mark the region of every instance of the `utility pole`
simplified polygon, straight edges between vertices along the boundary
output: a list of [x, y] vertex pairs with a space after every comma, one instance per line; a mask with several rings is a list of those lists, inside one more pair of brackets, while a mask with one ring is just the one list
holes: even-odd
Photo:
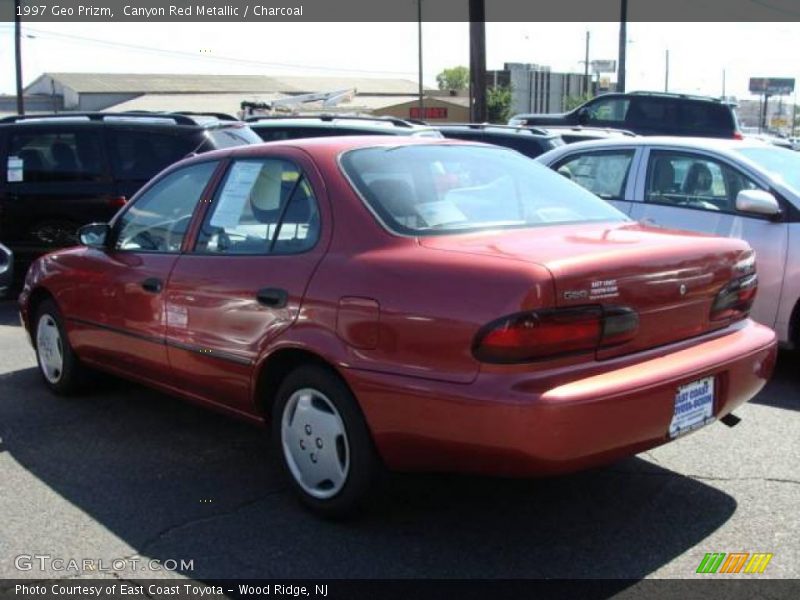
[[584, 94], [588, 97], [590, 88], [589, 73], [590, 46], [590, 33], [588, 30], [586, 33], [585, 49], [584, 74]]
[[425, 116], [424, 107], [423, 74], [423, 52], [422, 29], [422, 0], [418, 0], [418, 65], [418, 101], [420, 114], [419, 118], [424, 120]]
[[20, 4], [20, 0], [15, 0], [15, 12], [14, 16], [15, 22], [15, 59], [16, 81], [16, 95], [17, 111], [19, 115], [24, 115], [24, 106], [22, 80], [21, 40]]
[[485, 0], [469, 0], [470, 36], [470, 74], [471, 108], [471, 121], [478, 123], [487, 122], [486, 83], [486, 55], [485, 32]]
[[617, 85], [617, 92], [625, 93], [626, 85], [626, 58], [627, 36], [627, 0], [621, 0], [621, 13], [620, 20], [619, 43], [618, 68]]
[[726, 96], [726, 71], [727, 70], [723, 69], [722, 74], [722, 99], [725, 100]]
[[666, 49], [665, 56], [665, 86], [664, 91], [667, 92], [669, 91], [669, 74], [670, 64], [669, 49]]

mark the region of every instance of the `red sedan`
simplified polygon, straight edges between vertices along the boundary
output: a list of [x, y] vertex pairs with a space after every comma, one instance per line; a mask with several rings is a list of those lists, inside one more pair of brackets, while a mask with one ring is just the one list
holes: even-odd
[[446, 140], [350, 137], [274, 143], [206, 154], [183, 161], [160, 174], [107, 224], [92, 224], [80, 230], [83, 245], [44, 256], [31, 266], [20, 301], [21, 316], [35, 347], [44, 381], [55, 393], [73, 393], [93, 367], [132, 379], [237, 417], [272, 426], [276, 448], [301, 499], [320, 512], [338, 513], [359, 505], [381, 465], [396, 470], [450, 470], [522, 476], [587, 468], [661, 444], [724, 417], [760, 391], [775, 365], [775, 333], [747, 318], [757, 287], [753, 254], [747, 242], [644, 227], [557, 174], [510, 150]]

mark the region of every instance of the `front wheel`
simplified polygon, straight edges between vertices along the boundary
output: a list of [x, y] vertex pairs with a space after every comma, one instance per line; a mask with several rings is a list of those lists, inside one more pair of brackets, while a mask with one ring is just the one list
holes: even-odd
[[80, 388], [85, 376], [85, 369], [72, 349], [66, 336], [63, 320], [57, 307], [52, 300], [46, 300], [40, 304], [35, 313], [34, 324], [35, 347], [37, 360], [41, 373], [46, 384], [55, 393], [65, 395], [76, 391]]
[[329, 369], [317, 366], [303, 366], [291, 372], [281, 384], [273, 410], [273, 440], [296, 493], [305, 504], [320, 514], [333, 517], [346, 515], [361, 507], [376, 480], [379, 464], [368, 429], [355, 398], [340, 377]]

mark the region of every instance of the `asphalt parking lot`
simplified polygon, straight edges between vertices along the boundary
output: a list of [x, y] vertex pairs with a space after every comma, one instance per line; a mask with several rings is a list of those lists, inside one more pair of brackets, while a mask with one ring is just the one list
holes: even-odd
[[[603, 469], [552, 479], [516, 481], [469, 477], [404, 475], [390, 477], [370, 513], [345, 523], [324, 522], [303, 511], [293, 498], [271, 457], [264, 432], [132, 384], [105, 380], [83, 398], [54, 398], [41, 384], [35, 360], [11, 302], [0, 302], [0, 578], [63, 576], [72, 573], [17, 570], [15, 556], [28, 555], [111, 560], [131, 556], [193, 561], [193, 568], [174, 575], [198, 579], [229, 577], [410, 578], [414, 577], [551, 578], [690, 578], [706, 552], [769, 552], [775, 554], [763, 577], [800, 578], [800, 355], [782, 352], [774, 379], [756, 400], [736, 411], [743, 421], [732, 429], [718, 423], [677, 442]], [[169, 574], [118, 571], [103, 576], [164, 576]]]

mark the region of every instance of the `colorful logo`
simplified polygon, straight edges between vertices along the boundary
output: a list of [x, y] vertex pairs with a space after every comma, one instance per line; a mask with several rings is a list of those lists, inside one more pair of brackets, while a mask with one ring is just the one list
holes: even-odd
[[760, 574], [764, 572], [767, 566], [773, 557], [773, 553], [752, 553], [743, 552], [739, 553], [706, 553], [695, 572], [706, 574], [736, 574], [740, 573], [755, 574]]

